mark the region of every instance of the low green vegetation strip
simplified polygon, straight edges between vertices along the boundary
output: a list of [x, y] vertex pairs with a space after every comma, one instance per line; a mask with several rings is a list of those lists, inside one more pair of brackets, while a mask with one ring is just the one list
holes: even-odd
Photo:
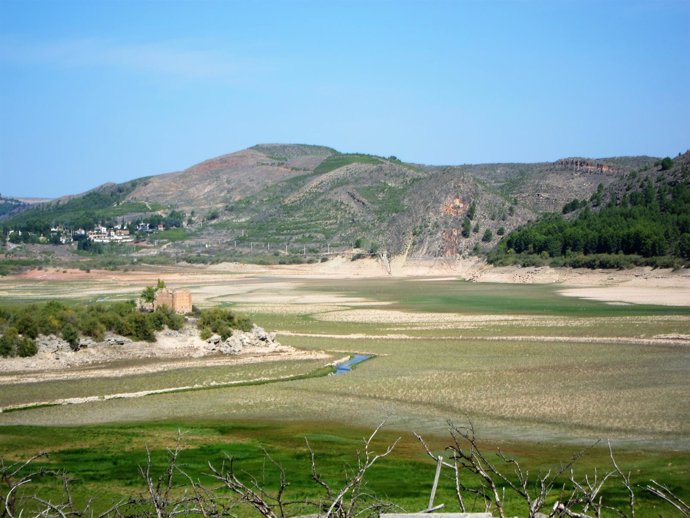
[[423, 280], [403, 279], [390, 282], [385, 279], [369, 279], [363, 280], [351, 279], [345, 284], [317, 281], [309, 281], [304, 284], [305, 289], [343, 293], [349, 296], [390, 303], [384, 308], [418, 312], [477, 314], [557, 315], [571, 318], [605, 316], [680, 315], [690, 315], [690, 307], [671, 307], [637, 304], [633, 306], [615, 306], [602, 302], [561, 296], [558, 292], [561, 287], [550, 285], [529, 285], [494, 283], [478, 283], [460, 280], [448, 280], [431, 282]]
[[0, 276], [4, 276], [20, 272], [28, 268], [39, 267], [45, 262], [39, 259], [19, 258], [4, 258], [0, 260]]
[[[184, 423], [173, 422], [114, 426], [49, 428], [18, 426], [0, 428], [0, 454], [6, 467], [44, 450], [48, 455], [37, 458], [15, 477], [43, 470], [44, 475], [32, 477], [31, 482], [17, 489], [17, 510], [36, 510], [32, 494], [55, 503], [65, 500], [63, 480], [49, 476], [54, 469], [68, 473], [73, 504], [82, 510], [92, 499], [94, 512], [102, 512], [119, 500], [139, 506], [137, 516], [156, 515], [145, 482], [147, 470], [154, 483], [161, 476], [165, 488], [165, 474], [172, 461], [176, 467], [168, 496], [170, 504], [194, 492], [191, 480], [209, 491], [224, 485], [212, 477], [209, 466], [229, 469], [231, 458], [235, 476], [255, 488], [272, 504], [281, 487], [281, 470], [288, 484], [284, 489], [285, 501], [298, 502], [287, 506], [287, 516], [319, 511], [319, 505], [331, 503], [323, 487], [313, 481], [311, 453], [320, 479], [338, 491], [352, 479], [365, 455], [365, 441], [373, 430], [310, 422], [239, 421]], [[628, 511], [628, 492], [612, 464], [608, 448], [598, 445], [583, 449], [524, 442], [518, 446], [478, 441], [475, 445], [495, 467], [506, 474], [506, 480], [497, 480], [498, 493], [508, 516], [527, 516], [526, 503], [509, 488], [520, 483], [512, 465], [497, 456], [497, 448], [509, 459], [515, 459], [534, 481], [550, 472], [557, 475], [544, 507], [548, 509], [572, 489], [570, 466], [578, 483], [598, 470], [599, 478], [612, 471], [598, 498], [611, 507], [602, 516], [617, 516]], [[381, 454], [394, 444], [393, 450], [364, 473], [366, 492], [345, 494], [345, 503], [360, 511], [373, 506], [366, 515], [375, 514], [393, 506], [412, 512], [422, 511], [428, 502], [436, 466], [412, 434], [383, 429], [367, 444], [370, 455]], [[689, 478], [690, 454], [614, 449], [615, 458], [623, 473], [628, 473], [636, 496], [636, 517], [674, 516], [672, 508], [644, 489], [652, 478], [687, 501], [687, 489], [680, 482]], [[484, 511], [486, 485], [468, 470], [460, 473], [467, 511]], [[444, 504], [446, 513], [460, 511], [452, 468], [443, 468], [434, 503]], [[233, 491], [218, 492], [216, 501], [232, 505], [233, 516], [256, 516], [256, 511], [241, 498], [232, 498]], [[450, 456], [457, 444], [448, 434], [424, 437], [433, 453]], [[175, 460], [170, 456], [178, 444], [180, 448]], [[490, 503], [490, 510], [497, 516], [496, 507]], [[3, 486], [0, 490], [5, 497], [8, 488]], [[535, 491], [537, 486], [529, 485], [529, 491]]]
[[334, 170], [344, 166], [356, 163], [371, 164], [378, 164], [382, 162], [382, 159], [370, 155], [362, 154], [337, 154], [329, 157], [319, 164], [314, 171], [315, 174], [323, 174]]
[[[113, 377], [80, 377], [78, 369], [72, 369], [72, 375], [69, 379], [22, 382], [3, 385], [0, 398], [0, 407], [34, 406], [38, 403], [59, 399], [82, 398], [124, 393], [139, 393], [188, 386], [210, 387], [242, 383], [257, 379], [273, 379], [294, 378], [312, 373], [317, 377], [324, 367], [322, 360], [298, 360], [282, 361], [281, 360], [242, 364], [214, 364], [212, 360], [199, 367], [187, 367], [171, 368], [161, 371]], [[137, 363], [129, 362], [125, 366], [130, 367]], [[87, 367], [86, 372], [94, 370]], [[141, 364], [145, 370], [147, 364]]]

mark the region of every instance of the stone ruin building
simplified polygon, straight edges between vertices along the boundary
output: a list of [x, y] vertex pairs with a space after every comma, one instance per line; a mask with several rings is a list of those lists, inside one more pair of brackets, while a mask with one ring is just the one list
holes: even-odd
[[164, 288], [157, 291], [155, 297], [153, 305], [154, 309], [166, 306], [170, 308], [178, 314], [184, 314], [192, 312], [192, 300], [191, 293], [187, 290], [173, 290], [168, 288]]

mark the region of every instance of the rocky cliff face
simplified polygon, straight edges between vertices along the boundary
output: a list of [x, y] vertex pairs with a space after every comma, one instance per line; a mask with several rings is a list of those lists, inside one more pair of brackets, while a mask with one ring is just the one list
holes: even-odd
[[554, 163], [555, 168], [560, 170], [602, 174], [612, 174], [623, 173], [626, 171], [623, 168], [597, 161], [580, 158], [567, 158], [559, 160]]

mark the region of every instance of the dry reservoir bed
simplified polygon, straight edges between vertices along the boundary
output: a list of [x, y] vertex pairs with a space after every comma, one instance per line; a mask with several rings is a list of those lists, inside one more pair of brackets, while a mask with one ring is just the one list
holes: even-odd
[[[161, 276], [170, 285], [189, 288], [199, 305], [229, 303], [267, 329], [279, 331], [278, 341], [295, 349], [280, 356], [234, 359], [200, 355], [190, 343], [168, 349], [162, 340], [159, 353], [133, 362], [119, 357], [111, 367], [61, 366], [57, 369], [3, 367], [0, 406], [55, 401], [73, 404], [0, 413], [0, 424], [76, 424], [169, 419], [267, 419], [324, 421], [373, 426], [386, 417], [398, 428], [435, 431], [444, 429], [446, 419], [471, 418], [484, 435], [497, 438], [580, 442], [609, 437], [620, 442], [686, 449], [690, 448], [690, 309], [633, 304], [620, 306], [558, 295], [564, 285], [465, 283], [445, 274], [437, 277], [348, 279], [338, 275], [309, 277], [302, 271], [243, 272], [196, 268], [115, 274], [95, 284], [83, 278], [13, 278], [0, 280], [4, 300], [42, 300], [54, 294], [74, 293], [74, 287], [94, 298], [119, 297], [140, 290], [134, 283]], [[330, 360], [352, 352], [376, 355], [344, 377], [294, 378], [324, 366]], [[659, 283], [656, 289], [668, 292], [668, 280], [653, 278], [659, 273], [639, 272], [620, 283]], [[688, 289], [686, 276], [671, 278], [679, 290]], [[145, 397], [111, 399], [107, 395], [134, 394]], [[200, 390], [166, 393], [175, 387]]]

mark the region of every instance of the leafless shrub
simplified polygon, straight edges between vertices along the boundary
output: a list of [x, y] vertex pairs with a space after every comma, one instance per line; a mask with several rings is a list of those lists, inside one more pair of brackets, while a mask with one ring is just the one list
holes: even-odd
[[17, 511], [17, 507], [19, 499], [18, 491], [23, 486], [30, 483], [36, 478], [44, 475], [46, 470], [38, 469], [39, 470], [32, 469], [33, 465], [36, 460], [47, 456], [45, 452], [41, 452], [31, 457], [25, 461], [8, 464], [2, 459], [0, 459], [0, 480], [2, 484], [0, 490], [3, 506], [0, 510], [0, 518], [14, 518]]
[[[341, 489], [337, 492], [325, 481], [318, 471], [313, 450], [308, 446], [310, 451], [312, 479], [325, 489], [327, 498], [330, 502], [323, 518], [334, 516], [338, 518], [348, 518], [364, 514], [368, 515], [373, 513], [377, 514], [385, 504], [374, 498], [372, 503], [363, 510], [358, 508], [362, 501], [371, 496], [364, 493], [364, 483], [366, 473], [376, 462], [390, 454], [400, 440], [400, 437], [382, 453], [376, 454], [371, 451], [372, 441], [383, 426], [381, 423], [364, 443], [364, 451], [358, 454], [357, 468], [351, 475]], [[350, 495], [349, 503], [345, 501], [348, 494]]]
[[357, 516], [377, 515], [387, 505], [365, 491], [365, 478], [367, 473], [376, 462], [390, 454], [400, 439], [387, 447], [385, 451], [377, 454], [372, 451], [372, 442], [383, 426], [381, 423], [365, 441], [363, 452], [358, 453], [357, 468], [347, 474], [345, 483], [337, 489], [327, 482], [318, 469], [314, 452], [307, 440], [307, 444], [310, 454], [312, 480], [324, 491], [324, 498], [318, 501], [308, 500], [289, 501], [285, 499], [285, 492], [289, 484], [284, 469], [265, 451], [266, 458], [278, 471], [280, 478], [279, 489], [272, 493], [268, 492], [251, 475], [245, 474], [245, 481], [241, 480], [234, 466], [234, 459], [228, 458], [229, 462], [218, 469], [209, 464], [213, 476], [266, 518], [287, 518], [287, 508], [297, 505], [315, 510], [318, 515], [327, 518], [351, 518]]
[[645, 486], [646, 490], [668, 503], [681, 513], [680, 514], [685, 517], [690, 516], [690, 506], [673, 493], [669, 488], [653, 480]]
[[[34, 516], [67, 518], [87, 516], [101, 518], [112, 516], [119, 516], [118, 509], [122, 506], [122, 502], [116, 504], [98, 514], [93, 511], [94, 500], [90, 498], [82, 508], [76, 506], [72, 496], [71, 486], [72, 478], [64, 472], [42, 468], [34, 468], [35, 462], [39, 459], [48, 457], [44, 451], [24, 461], [8, 464], [0, 458], [0, 479], [1, 483], [0, 492], [0, 518], [18, 518], [24, 516], [29, 516], [33, 512]], [[43, 479], [48, 479], [58, 482], [61, 486], [61, 499], [54, 501], [43, 497], [35, 492], [24, 492], [20, 495], [20, 488], [27, 487], [31, 483]]]
[[[466, 503], [469, 497], [484, 504], [484, 511], [495, 510], [500, 518], [506, 518], [506, 495], [515, 497], [525, 505], [529, 518], [545, 517], [552, 518], [601, 518], [603, 511], [609, 511], [622, 518], [635, 518], [637, 502], [636, 491], [640, 489], [633, 484], [630, 474], [623, 471], [616, 460], [609, 443], [609, 454], [612, 465], [611, 469], [602, 473], [596, 471], [583, 477], [576, 475], [574, 467], [585, 451], [575, 454], [569, 461], [558, 468], [536, 476], [523, 469], [518, 461], [507, 456], [500, 449], [491, 455], [481, 449], [471, 422], [466, 426], [459, 426], [449, 421], [449, 430], [453, 442], [445, 449], [449, 452], [449, 461], [442, 460], [443, 465], [453, 470], [457, 502], [462, 513], [467, 511]], [[690, 508], [666, 487], [653, 481], [644, 489], [664, 500], [686, 517]], [[627, 509], [609, 505], [603, 495], [604, 488], [614, 480], [625, 489], [628, 495]], [[415, 434], [429, 456], [439, 462], [439, 457], [434, 454], [421, 436]]]
[[[175, 448], [167, 451], [168, 457], [167, 464], [157, 478], [153, 473], [153, 465], [150, 453], [147, 447], [147, 464], [139, 468], [140, 474], [146, 485], [147, 495], [135, 503], [144, 508], [143, 515], [159, 518], [173, 518], [177, 516], [202, 516], [206, 518], [220, 518], [234, 516], [233, 511], [236, 506], [235, 502], [225, 497], [215, 488], [207, 488], [184, 471], [179, 462], [179, 457], [182, 450], [183, 440], [183, 435], [179, 432]], [[181, 477], [182, 483], [176, 483]]]

